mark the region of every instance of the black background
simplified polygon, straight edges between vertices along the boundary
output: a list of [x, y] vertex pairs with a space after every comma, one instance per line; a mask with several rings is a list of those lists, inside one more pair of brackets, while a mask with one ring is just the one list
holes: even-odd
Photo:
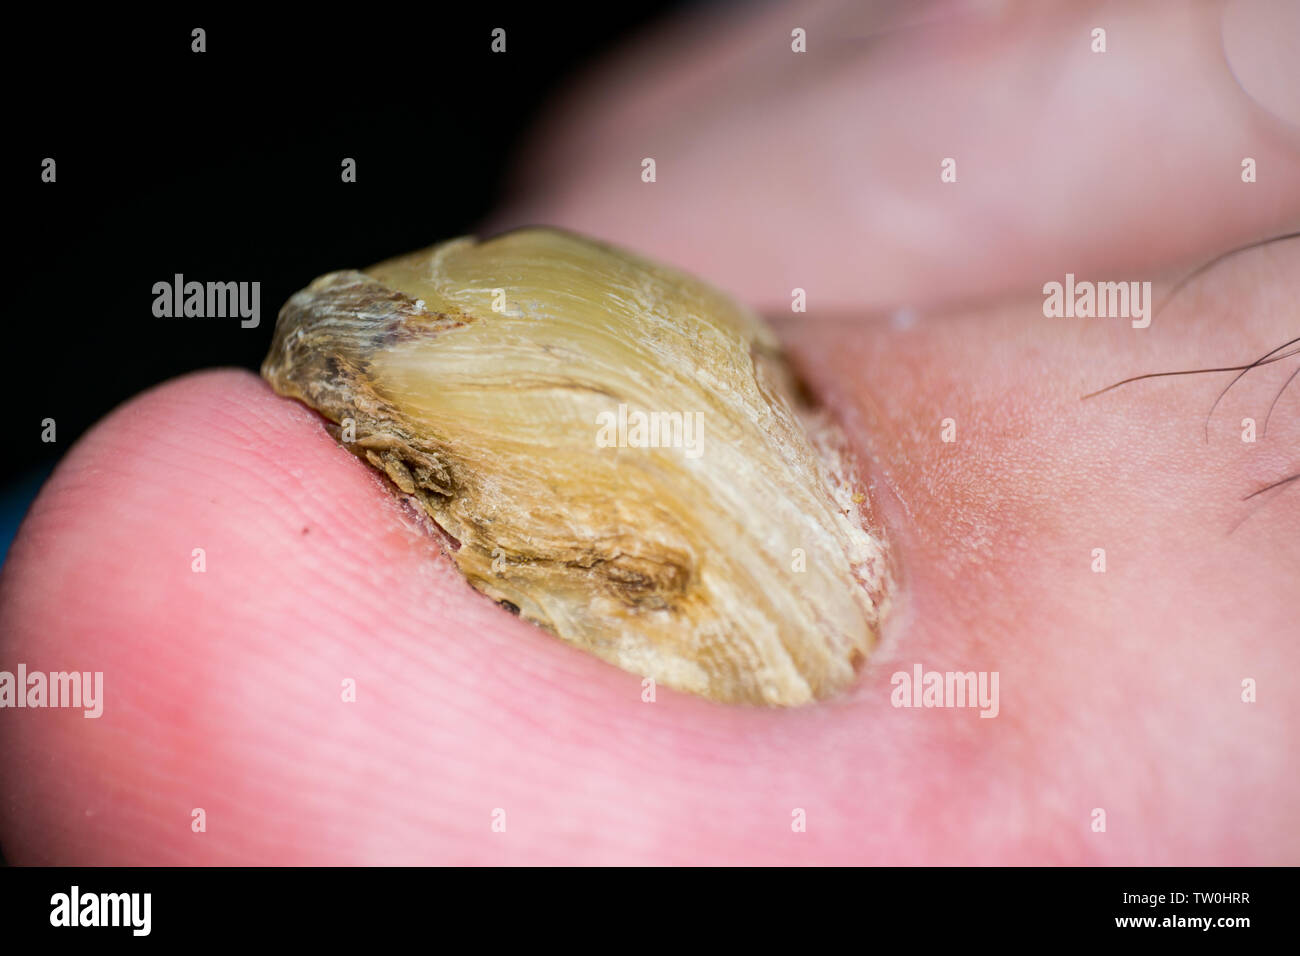
[[[682, 4], [605, 4], [579, 15], [549, 6], [306, 7], [298, 20], [270, 7], [257, 16], [173, 11], [141, 16], [124, 8], [95, 19], [52, 4], [7, 33], [5, 56], [9, 95], [6, 216], [11, 242], [6, 355], [10, 428], [2, 480], [49, 467], [95, 421], [142, 389], [191, 370], [231, 364], [256, 369], [267, 350], [280, 304], [319, 274], [339, 268], [359, 268], [472, 230], [500, 199], [516, 147], [535, 124], [539, 107], [585, 67]], [[244, 330], [237, 319], [154, 318], [152, 285], [177, 273], [196, 281], [261, 281], [261, 325]], [[357, 159], [357, 183], [341, 182], [342, 158]], [[491, 30], [507, 30], [507, 53], [491, 53]], [[194, 27], [207, 30], [207, 53], [190, 52]], [[57, 182], [40, 181], [45, 156], [57, 161]], [[44, 418], [56, 419], [57, 443], [40, 440]]]

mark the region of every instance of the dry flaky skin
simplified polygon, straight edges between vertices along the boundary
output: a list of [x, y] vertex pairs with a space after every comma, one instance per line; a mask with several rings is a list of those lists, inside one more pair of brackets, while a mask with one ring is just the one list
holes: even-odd
[[[852, 470], [835, 427], [801, 406], [773, 335], [757, 317], [698, 280], [611, 247], [556, 230], [527, 228], [480, 243], [465, 237], [370, 268], [324, 275], [284, 305], [262, 373], [279, 393], [302, 400], [335, 423], [355, 422], [355, 440], [344, 445], [382, 471], [459, 543], [453, 560], [474, 587], [557, 635], [629, 671], [720, 701], [791, 705], [825, 697], [847, 686], [874, 644], [889, 585], [883, 541], [864, 530]], [[645, 436], [630, 432], [625, 447], [603, 447], [596, 436], [622, 403], [628, 413], [701, 413], [702, 437], [697, 447], [645, 447]]]

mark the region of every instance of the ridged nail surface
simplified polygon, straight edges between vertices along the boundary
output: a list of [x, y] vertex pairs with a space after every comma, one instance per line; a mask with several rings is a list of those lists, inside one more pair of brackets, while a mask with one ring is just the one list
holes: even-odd
[[887, 552], [842, 435], [824, 413], [806, 407], [774, 337], [757, 316], [699, 280], [598, 242], [550, 229], [526, 229], [487, 240], [457, 239], [365, 270], [330, 273], [293, 296], [281, 312], [263, 375], [279, 393], [305, 402], [330, 420], [344, 446], [387, 476], [398, 493], [411, 496], [455, 543], [448, 552], [473, 587], [577, 647], [661, 684], [726, 702], [797, 706], [847, 688], [875, 644], [890, 587]]

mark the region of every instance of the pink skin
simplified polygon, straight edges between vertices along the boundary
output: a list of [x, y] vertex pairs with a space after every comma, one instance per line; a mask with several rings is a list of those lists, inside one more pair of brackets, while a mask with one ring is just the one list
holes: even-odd
[[[688, 266], [775, 312], [793, 285], [808, 287], [812, 312], [778, 322], [810, 383], [848, 425], [889, 526], [903, 585], [883, 646], [851, 693], [793, 712], [724, 707], [659, 688], [654, 704], [642, 703], [640, 680], [571, 649], [474, 594], [376, 475], [333, 443], [313, 412], [276, 396], [249, 372], [211, 371], [161, 385], [111, 414], [69, 452], [35, 504], [0, 578], [0, 669], [104, 671], [103, 717], [53, 709], [0, 713], [0, 842], [13, 863], [1297, 863], [1300, 783], [1289, 767], [1300, 723], [1294, 583], [1300, 579], [1300, 488], [1243, 503], [1240, 496], [1300, 465], [1300, 388], [1282, 397], [1264, 439], [1241, 443], [1240, 419], [1262, 416], [1292, 363], [1250, 374], [1218, 409], [1206, 444], [1203, 419], [1225, 376], [1143, 382], [1082, 403], [1078, 396], [1132, 373], [1245, 361], [1293, 336], [1300, 291], [1300, 243], [1279, 244], [1231, 258], [1184, 291], [1143, 331], [1116, 319], [1044, 319], [1038, 286], [1069, 271], [1106, 278], [1157, 278], [1157, 304], [1176, 275], [1235, 244], [1297, 226], [1300, 142], [1229, 86], [1193, 105], [1236, 130], [1270, 173], [1266, 202], [1210, 201], [1194, 216], [1174, 198], [1204, 188], [1239, 196], [1235, 158], [1218, 186], [1220, 132], [1198, 153], [1173, 152], [1156, 188], [1128, 197], [1117, 170], [1153, 161], [1154, 135], [1136, 134], [1146, 160], [1089, 141], [1062, 150], [1055, 178], [1083, 169], [1121, 198], [1115, 214], [1062, 229], [1076, 212], [1041, 204], [1097, 201], [1043, 186], [987, 186], [969, 165], [958, 178], [974, 218], [893, 175], [883, 146], [875, 173], [955, 244], [894, 248], [867, 221], [808, 228], [795, 196], [762, 223], [728, 219], [728, 191], [706, 187], [742, 153], [769, 138], [760, 84], [736, 82], [725, 134], [677, 112], [652, 50], [641, 52], [664, 112], [635, 106], [646, 127], [690, 145], [697, 168], [678, 184], [638, 182], [638, 144], [626, 195], [612, 177], [627, 157], [580, 147], [610, 137], [600, 102], [578, 106], [564, 148], [589, 160], [540, 166], [550, 199], [524, 193], [500, 223], [530, 218], [583, 228]], [[890, 674], [913, 667], [1000, 672], [1000, 714], [890, 706]], [[908, 32], [886, 44], [947, 44], [953, 51], [899, 88], [923, 99], [927, 69], [940, 79], [1040, 48], [986, 26], [967, 37]], [[1114, 104], [1120, 119], [1185, 107], [1150, 87]], [[813, 108], [790, 114], [811, 141], [844, 123]], [[769, 267], [795, 233], [822, 244], [787, 260], [801, 282]], [[903, 301], [924, 314], [912, 329], [896, 329], [880, 307]], [[865, 202], [862, 184], [823, 182], [826, 196]], [[673, 71], [701, 70], [710, 53], [675, 52]], [[964, 292], [998, 299], [937, 311]], [[1223, 63], [1206, 60], [1202, 88], [1215, 87]], [[1241, 703], [1242, 679], [1258, 681], [1258, 703]], [[942, 419], [956, 420], [957, 442], [939, 441]], [[988, 162], [1024, 162], [1020, 143]], [[207, 832], [191, 832], [191, 810], [206, 810]], [[1091, 831], [1093, 808], [1107, 810], [1107, 832]], [[1106, 548], [1107, 572], [1091, 571], [1094, 547]], [[206, 573], [191, 571], [192, 549], [206, 549]], [[506, 810], [507, 832], [491, 832], [493, 809]], [[807, 832], [791, 832], [793, 809], [806, 810]], [[340, 702], [345, 678], [356, 680], [356, 703]], [[643, 215], [650, 188], [664, 207]], [[584, 200], [577, 183], [607, 183]], [[1024, 116], [1026, 103], [988, 107]], [[879, 89], [867, 63], [862, 89]]]

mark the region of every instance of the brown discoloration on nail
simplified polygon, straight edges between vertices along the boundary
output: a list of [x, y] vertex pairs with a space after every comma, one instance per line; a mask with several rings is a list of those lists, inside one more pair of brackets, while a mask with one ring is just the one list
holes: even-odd
[[[843, 438], [825, 415], [808, 407], [774, 337], [756, 316], [698, 280], [604, 245], [552, 230], [526, 228], [482, 244], [460, 239], [358, 272], [331, 273], [291, 298], [281, 313], [263, 374], [280, 393], [300, 399], [337, 424], [350, 421], [355, 440], [344, 444], [413, 500], [458, 547], [451, 556], [473, 587], [565, 640], [643, 677], [723, 701], [791, 705], [822, 698], [848, 686], [872, 649], [889, 595], [889, 564], [879, 528], [864, 529], [865, 501]], [[633, 441], [628, 409], [657, 418], [653, 440]], [[619, 414], [618, 442], [601, 440]]]

